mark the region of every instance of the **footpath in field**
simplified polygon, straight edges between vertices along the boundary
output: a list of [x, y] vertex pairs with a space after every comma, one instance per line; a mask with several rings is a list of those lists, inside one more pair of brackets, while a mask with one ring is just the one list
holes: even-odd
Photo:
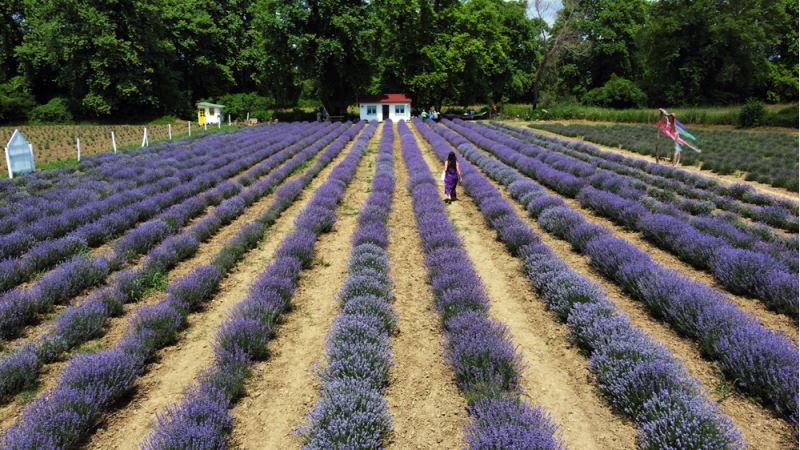
[[[629, 421], [614, 414], [596, 389], [585, 381], [592, 376], [587, 367], [588, 360], [568, 340], [565, 326], [552, 319], [522, 273], [521, 262], [509, 254], [506, 248], [495, 239], [495, 232], [488, 228], [472, 200], [461, 192], [459, 200], [448, 206], [447, 211], [465, 245], [467, 251], [486, 286], [490, 299], [490, 316], [508, 326], [513, 340], [522, 354], [525, 367], [522, 384], [524, 394], [530, 401], [546, 408], [560, 426], [561, 437], [569, 448], [588, 448], [609, 449], [634, 447], [636, 431]], [[426, 160], [434, 176], [439, 174], [441, 165], [425, 140], [415, 131]]]
[[[78, 354], [110, 348], [119, 339], [127, 326], [132, 313], [147, 305], [152, 305], [163, 299], [163, 295], [158, 289], [138, 301], [128, 301], [121, 307], [120, 314], [98, 315], [92, 308], [88, 308], [88, 317], [84, 312], [84, 318], [75, 314], [70, 315], [72, 323], [69, 340], [74, 341], [76, 337], [83, 336], [87, 338], [80, 347], [64, 355], [62, 359], [44, 365], [40, 379], [38, 392], [46, 392], [56, 384], [64, 367]], [[217, 226], [205, 227], [209, 234], [217, 233], [211, 240], [203, 243], [197, 248], [185, 256], [190, 258], [188, 262], [180, 263], [164, 275], [174, 281], [177, 275], [184, 275], [198, 265], [198, 258], [207, 260], [216, 253], [205, 253], [219, 248], [224, 245], [222, 239], [227, 239], [240, 228], [236, 224], [242, 224], [241, 219], [219, 230]], [[253, 208], [263, 207], [266, 200], [262, 200], [248, 209], [231, 209], [230, 204], [236, 204], [237, 199], [230, 199], [220, 205], [221, 211], [214, 207], [204, 212], [205, 216], [197, 217], [184, 228], [184, 235], [193, 235], [197, 222], [207, 222], [212, 219], [210, 223], [223, 224], [241, 213], [249, 217], [257, 213]], [[254, 188], [258, 185], [267, 186], [278, 181], [294, 167], [308, 159], [299, 153], [291, 162], [277, 168], [269, 175], [251, 179], [250, 187]], [[22, 404], [16, 402], [4, 405], [0, 412], [3, 418], [2, 429], [6, 429], [19, 414]], [[169, 239], [154, 249], [151, 253], [171, 254], [173, 247]], [[76, 299], [71, 309], [80, 310], [85, 306], [92, 306], [81, 303], [82, 299]], [[183, 241], [181, 237], [175, 236], [178, 243]], [[313, 152], [314, 148], [309, 148], [305, 153]], [[82, 340], [77, 340], [76, 348]], [[251, 192], [264, 192], [261, 190], [255, 190]], [[67, 324], [60, 321], [59, 326]], [[97, 328], [95, 332], [91, 331], [93, 327]], [[4, 357], [3, 364], [8, 362]], [[192, 253], [198, 257], [192, 258]]]
[[[514, 201], [504, 188], [500, 188], [506, 199], [541, 237], [543, 241], [577, 272], [603, 287], [609, 294], [609, 298], [623, 311], [627, 314], [632, 324], [645, 331], [656, 341], [667, 348], [683, 362], [689, 374], [697, 379], [712, 398], [724, 398], [720, 403], [721, 410], [731, 418], [743, 434], [746, 442], [753, 444], [758, 443], [758, 448], [785, 448], [793, 440], [791, 426], [771, 411], [732, 389], [728, 381], [723, 378], [714, 364], [702, 357], [697, 344], [690, 339], [681, 336], [666, 324], [652, 316], [641, 302], [635, 301], [626, 294], [615, 284], [598, 275], [588, 262], [588, 258], [573, 251], [569, 243], [554, 237], [539, 226], [536, 220], [530, 218], [524, 208]], [[569, 199], [562, 198], [568, 205]], [[550, 194], [555, 195], [552, 191], [547, 190]]]
[[319, 391], [318, 369], [324, 352], [325, 340], [331, 323], [337, 314], [339, 305], [337, 294], [347, 274], [347, 265], [352, 236], [356, 226], [356, 215], [367, 196], [375, 165], [375, 156], [381, 132], [379, 127], [357, 169], [355, 177], [347, 190], [337, 213], [337, 220], [332, 231], [319, 237], [314, 252], [319, 255], [310, 269], [302, 272], [297, 291], [292, 300], [292, 310], [286, 313], [282, 322], [275, 330], [276, 338], [269, 345], [270, 356], [267, 360], [254, 365], [253, 375], [246, 384], [246, 396], [239, 401], [231, 411], [234, 419], [232, 441], [241, 449], [284, 448], [297, 448], [302, 441], [295, 433], [296, 427], [302, 424], [306, 413], [312, 406]]
[[[108, 418], [104, 426], [92, 438], [89, 446], [93, 448], [138, 448], [155, 422], [157, 413], [161, 413], [166, 405], [173, 404], [180, 400], [183, 390], [189, 386], [200, 371], [210, 365], [213, 359], [211, 342], [221, 323], [226, 319], [231, 308], [244, 297], [255, 278], [273, 260], [275, 249], [294, 228], [294, 219], [310, 200], [313, 193], [325, 180], [330, 172], [346, 155], [356, 137], [310, 184], [267, 232], [260, 245], [249, 252], [222, 283], [218, 292], [202, 311], [189, 316], [188, 327], [176, 345], [160, 351], [158, 361], [148, 373], [141, 377], [140, 387], [126, 408], [121, 409]], [[227, 243], [227, 239], [219, 238], [209, 242], [195, 257], [177, 268], [176, 279], [190, 272], [196, 267], [207, 262]], [[223, 234], [232, 235], [242, 226], [263, 212], [275, 199], [274, 193], [258, 202], [246, 214], [250, 220], [241, 218], [229, 226]]]
[[435, 310], [433, 295], [426, 281], [423, 253], [413, 213], [411, 196], [405, 187], [408, 180], [408, 174], [400, 150], [399, 139], [395, 141], [395, 163], [396, 179], [393, 206], [388, 222], [390, 233], [389, 256], [391, 273], [395, 283], [395, 306], [398, 316], [398, 331], [392, 339], [392, 348], [394, 365], [390, 371], [390, 380], [386, 395], [394, 425], [394, 431], [388, 449], [458, 448], [462, 442], [463, 427], [467, 422], [466, 403], [456, 386], [452, 369], [447, 362], [444, 352], [443, 332], [438, 314]]

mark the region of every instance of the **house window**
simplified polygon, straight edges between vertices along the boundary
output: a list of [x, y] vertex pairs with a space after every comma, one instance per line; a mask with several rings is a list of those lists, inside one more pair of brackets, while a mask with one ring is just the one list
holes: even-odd
[[377, 106], [375, 105], [367, 105], [366, 108], [366, 114], [369, 115], [376, 115], [377, 111]]
[[395, 114], [400, 115], [404, 115], [405, 113], [405, 105], [395, 105]]

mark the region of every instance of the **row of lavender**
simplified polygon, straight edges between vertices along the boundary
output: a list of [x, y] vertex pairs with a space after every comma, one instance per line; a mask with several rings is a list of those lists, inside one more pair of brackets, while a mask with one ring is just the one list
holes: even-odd
[[[725, 241], [731, 246], [753, 250], [772, 255], [793, 271], [797, 271], [800, 264], [796, 250], [797, 246], [797, 235], [788, 237], [766, 225], [745, 223], [742, 217], [730, 213], [714, 214], [717, 205], [710, 201], [700, 201], [684, 198], [671, 191], [655, 188], [634, 176], [617, 174], [612, 170], [598, 169], [598, 164], [586, 162], [581, 158], [582, 154], [568, 155], [563, 153], [577, 153], [568, 150], [561, 144], [549, 144], [546, 150], [536, 145], [527, 144], [525, 138], [513, 137], [513, 132], [506, 131], [498, 133], [486, 127], [464, 124], [485, 137], [499, 142], [523, 154], [543, 161], [555, 169], [569, 173], [577, 177], [576, 189], [591, 186], [640, 204], [639, 209], [676, 217], [700, 231]], [[764, 210], [775, 209], [780, 207], [768, 207]], [[625, 166], [613, 163], [620, 168]]]
[[[116, 170], [112, 171], [113, 176], [108, 178], [109, 168], [103, 167], [112, 163], [108, 160], [101, 164], [94, 160], [85, 160], [75, 168], [66, 168], [37, 172], [10, 180], [2, 180], [3, 191], [0, 200], [0, 233], [7, 234], [18, 226], [32, 222], [43, 216], [57, 214], [70, 207], [76, 207], [112, 194], [126, 188], [135, 188], [144, 174], [152, 181], [159, 179], [153, 172], [160, 171], [163, 176], [172, 176], [176, 171], [168, 167], [158, 168], [153, 166], [150, 171], [138, 170], [134, 168], [152, 157], [166, 157], [167, 146], [160, 145], [134, 152], [124, 153], [113, 159]], [[116, 165], [125, 161], [124, 165]]]
[[[274, 134], [268, 129], [262, 129], [257, 133], [248, 133], [248, 138], [243, 140], [231, 137], [231, 142], [209, 142], [180, 149], [168, 155], [156, 155], [140, 161], [141, 169], [137, 170], [133, 185], [128, 183], [116, 186], [122, 190], [91, 202], [64, 208], [54, 214], [47, 214], [46, 210], [23, 208], [14, 216], [4, 218], [5, 228], [10, 228], [10, 232], [0, 237], [0, 258], [4, 258], [21, 255], [37, 242], [57, 238], [97, 220], [124, 206], [147, 199], [177, 184], [187, 182], [198, 173], [195, 169], [198, 164], [203, 164], [213, 159], [220, 161], [232, 161], [234, 157], [233, 153], [241, 153], [249, 148], [251, 152], [270, 143], [263, 139]], [[154, 179], [149, 172], [154, 168], [175, 166], [174, 174], [170, 178]], [[22, 224], [19, 215], [32, 221]], [[41, 215], [32, 213], [41, 211]], [[119, 176], [113, 172], [112, 177]]]
[[[175, 183], [176, 179], [160, 180], [158, 185], [165, 183], [166, 189], [155, 197], [144, 198], [138, 202], [116, 205], [114, 209], [61, 238], [46, 240], [38, 243], [21, 256], [0, 261], [0, 292], [8, 290], [75, 255], [88, 252], [90, 248], [106, 243], [135, 225], [169, 207], [168, 211], [128, 232], [115, 246], [108, 263], [113, 267], [123, 265], [136, 256], [136, 248], [141, 240], [141, 227], [149, 227], [152, 234], [170, 234], [195, 215], [200, 214], [206, 207], [215, 205], [234, 194], [243, 186], [251, 185], [257, 177], [263, 174], [264, 158], [272, 158], [275, 154], [309, 133], [318, 131], [300, 132], [290, 129], [286, 129], [277, 136], [270, 134], [272, 145], [254, 148], [248, 147], [225, 156], [226, 160], [237, 157], [218, 169], [203, 165], [204, 158], [197, 158], [195, 166], [186, 171], [187, 181]], [[235, 174], [236, 180], [223, 181]], [[250, 167], [244, 174], [237, 174]]]
[[[242, 184], [223, 182], [203, 195], [192, 197], [179, 187], [175, 187], [176, 195], [173, 200], [189, 197], [180, 203], [174, 205], [157, 219], [142, 223], [117, 242], [112, 253], [91, 258], [79, 255], [63, 263], [56, 269], [48, 273], [29, 288], [18, 288], [4, 294], [0, 299], [0, 315], [1, 335], [5, 338], [12, 337], [26, 325], [33, 322], [43, 313], [52, 309], [53, 305], [66, 302], [86, 289], [101, 283], [111, 271], [118, 269], [134, 257], [151, 249], [165, 238], [175, 233], [192, 218], [198, 216], [209, 206], [217, 204], [241, 192], [243, 184], [252, 184], [259, 177], [268, 172], [277, 164], [287, 159], [306, 145], [318, 139], [325, 130], [320, 130], [302, 145], [286, 146], [299, 138], [294, 135], [262, 150], [233, 162], [216, 171], [206, 174], [214, 180], [233, 175], [242, 169], [257, 162], [256, 166], [239, 178]], [[220, 208], [231, 213], [245, 204], [243, 198], [232, 201], [228, 200]], [[199, 222], [197, 235], [201, 237], [208, 232], [201, 231], [214, 223], [207, 220]], [[244, 199], [254, 200], [248, 196]]]
[[737, 183], [727, 186], [711, 178], [689, 172], [680, 168], [657, 164], [637, 158], [630, 158], [619, 154], [603, 151], [586, 142], [544, 135], [534, 131], [494, 122], [489, 126], [509, 133], [523, 140], [576, 157], [600, 167], [622, 174], [633, 176], [660, 188], [696, 199], [712, 202], [714, 207], [735, 213], [736, 215], [776, 226], [796, 224], [790, 231], [797, 232], [796, 219], [798, 212], [797, 202], [757, 192], [751, 185], [744, 183]]
[[[199, 266], [190, 274], [172, 283], [167, 290], [167, 297], [155, 305], [141, 308], [130, 321], [128, 331], [113, 349], [94, 354], [77, 356], [67, 365], [57, 386], [26, 407], [19, 419], [3, 436], [3, 446], [16, 449], [67, 448], [76, 446], [115, 403], [133, 388], [138, 376], [146, 370], [146, 365], [153, 358], [155, 351], [177, 341], [178, 332], [185, 326], [187, 316], [215, 293], [224, 275], [229, 272], [240, 259], [262, 239], [267, 229], [294, 201], [300, 193], [311, 181], [344, 147], [354, 133], [349, 132], [335, 141], [311, 169], [298, 179], [284, 185], [277, 191], [275, 202], [253, 222], [243, 226], [237, 234], [216, 256], [212, 264]], [[195, 431], [202, 433], [202, 426]]]
[[429, 280], [436, 299], [436, 307], [441, 316], [447, 340], [446, 352], [455, 372], [456, 382], [469, 402], [469, 410], [472, 420], [468, 427], [466, 439], [470, 448], [558, 449], [562, 447], [556, 435], [557, 428], [542, 409], [532, 407], [519, 396], [519, 388], [521, 359], [509, 337], [506, 326], [488, 318], [489, 300], [482, 283], [444, 209], [437, 184], [423, 158], [414, 136], [404, 121], [398, 125], [403, 156], [409, 175], [407, 187], [412, 196], [414, 212], [422, 243]]
[[383, 393], [388, 383], [389, 369], [392, 363], [389, 335], [396, 329], [397, 318], [392, 306], [392, 283], [389, 273], [387, 220], [391, 209], [395, 181], [394, 174], [394, 134], [391, 121], [386, 121], [384, 125], [371, 192], [358, 217], [358, 227], [352, 240], [353, 247], [349, 264], [349, 274], [339, 294], [341, 310], [332, 327], [327, 340], [326, 356], [328, 363], [321, 376], [323, 381], [320, 398], [309, 414], [308, 424], [301, 429], [306, 441], [304, 448], [312, 449], [354, 448], [371, 449], [381, 448], [384, 440], [391, 430], [391, 419]]
[[[582, 205], [631, 229], [639, 231], [645, 238], [698, 268], [708, 269], [725, 288], [734, 293], [741, 293], [753, 296], [761, 300], [770, 308], [793, 317], [797, 315], [800, 295], [796, 270], [789, 269], [775, 257], [758, 250], [736, 248], [724, 240], [699, 230], [679, 218], [661, 213], [652, 213], [637, 200], [631, 200], [609, 192], [605, 192], [588, 185], [588, 180], [557, 169], [541, 159], [525, 155], [499, 142], [503, 137], [494, 131], [480, 126], [482, 132], [494, 138], [487, 138], [470, 127], [465, 127], [451, 122], [447, 124], [500, 159], [562, 194], [577, 198]], [[570, 161], [562, 160], [561, 164], [568, 165]]]
[[[726, 239], [736, 246], [755, 246], [761, 240], [779, 245], [778, 249], [796, 250], [798, 243], [798, 235], [786, 236], [761, 223], [744, 221], [743, 217], [754, 219], [761, 216], [762, 222], [787, 221], [797, 216], [797, 204], [787, 200], [779, 200], [764, 194], [759, 194], [748, 184], [733, 184], [730, 189], [723, 187], [724, 191], [736, 194], [739, 198], [766, 199], [772, 202], [764, 208], [755, 208], [738, 202], [731, 196], [721, 196], [711, 189], [689, 186], [673, 178], [650, 174], [658, 171], [682, 170], [625, 157], [617, 154], [602, 152], [594, 147], [581, 141], [570, 141], [545, 136], [526, 130], [495, 123], [490, 126], [524, 142], [534, 143], [543, 147], [581, 160], [593, 166], [614, 172], [637, 180], [648, 195], [656, 199], [669, 200], [666, 204], [648, 198], [648, 208], [660, 209], [668, 214], [681, 216], [695, 227]], [[682, 200], [676, 193], [701, 201]], [[730, 211], [709, 215], [715, 208]], [[715, 182], [709, 186], [722, 186]], [[797, 265], [796, 254], [793, 265]], [[697, 218], [691, 214], [700, 214]]]
[[123, 191], [136, 188], [144, 181], [143, 176], [151, 182], [158, 179], [152, 172], [159, 171], [170, 176], [177, 172], [168, 166], [160, 167], [152, 161], [175, 162], [190, 160], [195, 152], [205, 152], [204, 148], [221, 150], [229, 146], [237, 146], [251, 140], [251, 135], [264, 134], [262, 130], [252, 128], [232, 135], [226, 134], [205, 137], [196, 141], [186, 140], [165, 143], [130, 152], [98, 155], [84, 159], [75, 167], [36, 172], [1, 183], [5, 188], [0, 198], [0, 234], [5, 234], [22, 225], [33, 222], [42, 217], [58, 214], [68, 208], [80, 206]]
[[315, 243], [321, 234], [330, 231], [336, 220], [335, 211], [355, 173], [358, 164], [365, 153], [368, 142], [378, 125], [374, 122], [365, 130], [344, 160], [334, 168], [325, 184], [320, 187], [295, 221], [295, 229], [281, 243], [267, 269], [258, 276], [250, 288], [248, 296], [233, 308], [228, 320], [220, 327], [213, 342], [214, 360], [211, 367], [199, 375], [197, 385], [188, 390], [178, 405], [168, 407], [164, 415], [159, 415], [157, 427], [147, 438], [143, 446], [148, 449], [176, 449], [181, 448], [216, 449], [225, 447], [232, 420], [228, 412], [229, 405], [245, 390], [243, 384], [250, 371], [252, 361], [267, 358], [267, 343], [272, 336], [274, 328], [284, 312], [291, 307], [291, 300], [297, 287], [301, 271], [310, 266], [313, 260]]
[[[154, 284], [179, 262], [196, 254], [200, 243], [207, 240], [223, 226], [231, 222], [256, 200], [272, 192], [276, 186], [304, 164], [337, 136], [338, 140], [321, 159], [322, 163], [329, 160], [358, 132], [358, 127], [352, 127], [342, 135], [347, 126], [335, 128], [317, 141], [313, 136], [297, 144], [302, 150], [264, 179], [257, 182], [236, 197], [227, 201], [199, 223], [176, 236], [169, 238], [148, 252], [144, 265], [140, 268], [123, 272], [112, 281], [111, 285], [95, 293], [83, 302], [69, 307], [57, 317], [55, 325], [42, 337], [3, 356], [0, 360], [0, 398], [5, 398], [20, 391], [34, 386], [41, 367], [84, 342], [102, 336], [107, 318], [121, 314], [123, 304], [139, 301], [147, 291], [155, 288]], [[226, 273], [237, 259], [240, 251], [239, 246], [229, 246], [218, 255], [213, 265]]]
[[[534, 288], [559, 320], [569, 322], [571, 338], [590, 354], [590, 367], [596, 374], [601, 390], [609, 395], [613, 406], [632, 418], [639, 426], [639, 440], [641, 448], [740, 448], [744, 445], [732, 424], [703, 393], [698, 383], [689, 376], [680, 362], [666, 349], [652, 340], [645, 333], [631, 325], [623, 314], [619, 312], [601, 288], [572, 270], [549, 249], [508, 203], [497, 188], [466, 160], [461, 165], [464, 189], [473, 198], [489, 226], [495, 230], [500, 241], [523, 262], [524, 271]], [[514, 174], [492, 164], [487, 156], [478, 156], [475, 163], [512, 184], [516, 196], [533, 196], [540, 189], [532, 182], [511, 179]], [[438, 157], [444, 160], [452, 148], [443, 138], [421, 123], [416, 125]]]
[[[730, 379], [736, 380], [736, 385], [775, 408], [782, 416], [796, 424], [798, 416], [798, 351], [790, 339], [760, 324], [757, 319], [743, 312], [717, 291], [656, 263], [648, 255], [626, 241], [614, 237], [611, 230], [588, 221], [578, 212], [564, 204], [561, 198], [548, 194], [544, 188], [508, 165], [488, 157], [463, 137], [440, 125], [434, 129], [460, 150], [465, 157], [482, 168], [490, 177], [506, 186], [513, 197], [523, 205], [531, 216], [537, 219], [545, 230], [559, 238], [569, 241], [574, 249], [589, 256], [592, 267], [611, 280], [621, 285], [632, 297], [645, 303], [656, 316], [667, 321], [679, 332], [696, 340], [705, 356], [717, 362]], [[497, 151], [501, 160], [515, 158], [509, 149]], [[521, 190], [518, 186], [534, 186], [527, 190]]]

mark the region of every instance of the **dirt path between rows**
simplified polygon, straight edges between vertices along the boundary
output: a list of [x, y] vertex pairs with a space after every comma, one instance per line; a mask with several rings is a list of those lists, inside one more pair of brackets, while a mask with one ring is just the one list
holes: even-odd
[[[123, 312], [120, 316], [107, 319], [104, 336], [88, 341], [56, 362], [44, 365], [41, 370], [38, 386], [35, 393], [27, 392], [22, 394], [27, 400], [33, 395], [38, 395], [55, 387], [63, 369], [74, 355], [78, 353], [98, 351], [109, 348], [119, 340], [127, 328], [129, 319], [134, 312], [143, 306], [156, 304], [164, 298], [165, 294], [159, 290], [148, 294], [138, 302], [123, 305]], [[242, 225], [255, 219], [274, 201], [274, 193], [262, 198], [251, 205], [244, 213], [231, 223], [223, 227], [206, 242], [201, 243], [195, 255], [187, 260], [180, 263], [167, 274], [170, 282], [188, 274], [199, 265], [209, 263], [213, 257], [238, 230]], [[0, 432], [10, 427], [22, 411], [25, 401], [15, 400], [0, 406]], [[53, 326], [53, 321], [67, 306], [59, 305], [56, 311], [48, 315], [48, 320], [34, 327], [27, 338], [21, 338], [9, 348], [13, 348], [44, 333]], [[185, 230], [211, 213], [215, 207], [209, 207], [200, 215], [189, 222], [181, 231]], [[91, 289], [72, 301], [79, 304], [97, 290], [109, 284], [105, 283], [100, 287]], [[145, 260], [141, 257], [127, 268], [140, 268]], [[191, 327], [194, 319], [190, 316], [188, 320]], [[300, 174], [296, 174], [284, 182], [296, 178]], [[302, 195], [297, 201], [303, 201]], [[311, 161], [316, 161], [318, 154]], [[113, 279], [113, 273], [108, 281]], [[326, 176], [327, 172], [321, 174]]]
[[[109, 285], [116, 273], [128, 269], [139, 269], [145, 262], [145, 255], [137, 255], [117, 271], [110, 273], [100, 285], [90, 288], [71, 299], [68, 305], [62, 304], [54, 305], [53, 310], [40, 316], [40, 320], [36, 324], [25, 327], [20, 336], [6, 343], [4, 350], [12, 350], [34, 341], [51, 329], [59, 315], [71, 305], [79, 305], [89, 298], [92, 294]], [[123, 237], [143, 223], [156, 219], [161, 214], [157, 214], [149, 219], [136, 223], [115, 238], [97, 247], [90, 248], [86, 255], [90, 257], [99, 257], [104, 256], [108, 259], [112, 259], [114, 245]], [[174, 234], [167, 237], [175, 236], [189, 229], [196, 223], [213, 213], [218, 205], [209, 205], [202, 212], [190, 220]], [[199, 195], [203, 195], [211, 191], [220, 184], [226, 182], [236, 182], [252, 169], [279, 151], [275, 152], [247, 168], [203, 191]], [[279, 167], [286, 163], [288, 159], [276, 167], [257, 178], [254, 183], [267, 177]], [[19, 285], [24, 288], [30, 288], [35, 282], [29, 281]], [[184, 199], [170, 206], [183, 203]], [[46, 271], [49, 272], [57, 266], [53, 266]], [[248, 189], [245, 185], [242, 190]]]
[[[629, 297], [615, 284], [596, 272], [590, 267], [588, 258], [573, 251], [569, 243], [556, 238], [544, 231], [508, 193], [503, 187], [495, 184], [506, 199], [541, 238], [543, 243], [547, 245], [574, 270], [605, 289], [609, 299], [623, 312], [628, 316], [632, 324], [646, 332], [649, 336], [672, 352], [684, 365], [690, 375], [700, 382], [706, 394], [715, 401], [719, 402], [723, 413], [732, 419], [743, 435], [746, 442], [755, 448], [764, 449], [793, 448], [796, 444], [791, 426], [770, 410], [760, 405], [736, 391], [729, 392], [730, 385], [725, 382], [715, 364], [701, 357], [698, 346], [693, 340], [680, 336], [667, 324], [651, 316], [644, 304]], [[614, 232], [618, 231], [605, 220], [585, 213], [587, 220], [609, 226]], [[651, 254], [652, 246], [642, 244], [641, 248]], [[575, 207], [573, 199], [561, 198]], [[617, 237], [626, 238], [622, 232]]]
[[[210, 365], [213, 359], [211, 341], [232, 307], [245, 298], [252, 282], [269, 264], [278, 245], [294, 228], [294, 219], [308, 202], [317, 188], [324, 183], [332, 168], [345, 157], [350, 145], [324, 169], [300, 195], [293, 205], [288, 208], [267, 232], [263, 240], [257, 247], [246, 254], [242, 260], [222, 282], [218, 293], [206, 304], [203, 310], [189, 315], [187, 329], [182, 332], [176, 345], [161, 350], [157, 355], [157, 360], [139, 380], [134, 395], [127, 404], [110, 415], [90, 440], [88, 447], [101, 449], [114, 448], [137, 448], [156, 422], [156, 413], [162, 413], [165, 406], [179, 402], [184, 389], [190, 386], [199, 372]], [[256, 202], [242, 215], [201, 246], [196, 256], [181, 263], [170, 274], [171, 281], [184, 276], [200, 265], [209, 263], [230, 238], [245, 224], [255, 219], [267, 209], [274, 199], [274, 193]], [[105, 338], [105, 345], [109, 346], [119, 339], [126, 328], [127, 318], [119, 318]], [[161, 300], [162, 294], [146, 299], [145, 303], [154, 303]]]
[[[562, 439], [570, 449], [606, 449], [635, 448], [636, 429], [630, 421], [613, 413], [611, 408], [594, 385], [587, 381], [593, 378], [587, 368], [588, 360], [568, 340], [566, 326], [557, 322], [545, 309], [543, 301], [534, 293], [522, 271], [522, 264], [518, 259], [509, 254], [503, 244], [497, 241], [495, 232], [488, 227], [476, 205], [462, 192], [459, 201], [447, 206], [447, 211], [460, 236], [471, 259], [483, 281], [490, 299], [490, 316], [509, 327], [512, 340], [522, 355], [524, 366], [522, 381], [523, 394], [533, 405], [544, 407], [559, 425]], [[440, 163], [424, 139], [416, 135], [432, 173], [437, 172]]]
[[408, 172], [403, 162], [398, 138], [395, 142], [395, 191], [392, 210], [388, 219], [390, 240], [388, 251], [392, 276], [395, 282], [395, 308], [399, 319], [397, 332], [392, 338], [392, 349], [394, 365], [390, 371], [390, 382], [385, 394], [395, 429], [387, 448], [398, 449], [461, 448], [463, 444], [463, 428], [468, 420], [465, 400], [456, 386], [453, 372], [444, 355], [444, 336], [438, 314], [434, 306], [434, 297], [427, 283], [423, 251], [414, 216], [411, 196], [406, 187]]
[[[798, 202], [798, 194], [781, 188], [774, 187], [770, 185], [754, 181], [746, 181], [744, 173], [737, 175], [722, 175], [706, 170], [701, 170], [698, 165], [681, 165], [680, 168], [689, 172], [703, 176], [717, 181], [726, 186], [736, 183], [746, 183], [753, 186], [757, 191]], [[655, 161], [653, 156], [644, 155], [619, 147], [613, 147], [607, 146], [591, 141], [576, 137], [570, 137], [538, 128], [535, 131], [547, 136], [553, 136], [565, 139], [585, 141], [604, 151], [653, 163]], [[511, 125], [527, 129], [530, 122], [512, 121], [501, 121]]]
[[337, 221], [332, 231], [321, 236], [315, 247], [316, 259], [313, 267], [302, 273], [298, 288], [292, 300], [292, 310], [285, 314], [282, 323], [275, 329], [276, 337], [269, 345], [270, 356], [253, 367], [253, 375], [246, 384], [246, 394], [232, 409], [234, 423], [232, 440], [236, 448], [269, 449], [299, 448], [303, 441], [294, 431], [304, 422], [306, 414], [317, 399], [320, 386], [318, 371], [324, 361], [325, 340], [332, 322], [339, 311], [338, 292], [347, 276], [352, 235], [357, 227], [357, 214], [367, 197], [374, 173], [377, 150], [382, 133], [379, 127], [359, 165], [354, 179], [348, 188], [337, 212]]
[[[715, 289], [722, 295], [733, 302], [738, 308], [756, 317], [759, 321], [764, 326], [783, 333], [797, 345], [799, 339], [796, 319], [770, 310], [761, 300], [755, 298], [733, 294], [726, 290], [713, 276], [710, 272], [697, 269], [682, 261], [678, 257], [667, 251], [662, 249], [645, 239], [640, 232], [627, 230], [608, 219], [581, 205], [577, 200], [562, 195], [546, 186], [541, 185], [547, 192], [562, 199], [566, 204], [582, 214], [588, 221], [604, 226], [613, 232], [616, 237], [627, 241], [649, 254], [655, 262], [665, 267], [672, 269], [696, 282], [702, 283]], [[476, 146], [485, 155], [491, 158], [496, 159], [492, 154]]]

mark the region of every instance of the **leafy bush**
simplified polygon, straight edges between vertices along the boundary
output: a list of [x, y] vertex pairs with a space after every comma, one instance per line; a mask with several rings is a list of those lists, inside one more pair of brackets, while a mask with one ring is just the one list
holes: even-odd
[[28, 116], [30, 109], [35, 106], [35, 102], [34, 98], [24, 85], [22, 77], [15, 77], [4, 83], [0, 83], [0, 121], [5, 122], [17, 121], [21, 122], [25, 120]]
[[617, 108], [636, 107], [643, 107], [647, 101], [647, 95], [631, 81], [613, 74], [604, 86], [592, 89], [583, 96], [582, 101], [587, 104]]
[[764, 105], [758, 100], [754, 98], [749, 98], [741, 109], [739, 116], [739, 125], [742, 127], [751, 127], [760, 125], [764, 123], [766, 112]]
[[800, 116], [798, 108], [796, 104], [781, 109], [773, 113], [768, 113], [765, 119], [765, 125], [769, 126], [788, 127], [796, 128], [800, 120]]
[[225, 105], [225, 113], [229, 113], [234, 120], [245, 120], [249, 112], [251, 118], [258, 118], [260, 121], [269, 120], [270, 113], [268, 110], [270, 106], [270, 102], [268, 98], [252, 92], [250, 93], [241, 93], [224, 95], [217, 100], [220, 104]]
[[55, 97], [45, 104], [38, 106], [31, 111], [30, 120], [33, 123], [63, 123], [72, 121], [73, 117], [69, 109], [67, 99], [62, 97]]

